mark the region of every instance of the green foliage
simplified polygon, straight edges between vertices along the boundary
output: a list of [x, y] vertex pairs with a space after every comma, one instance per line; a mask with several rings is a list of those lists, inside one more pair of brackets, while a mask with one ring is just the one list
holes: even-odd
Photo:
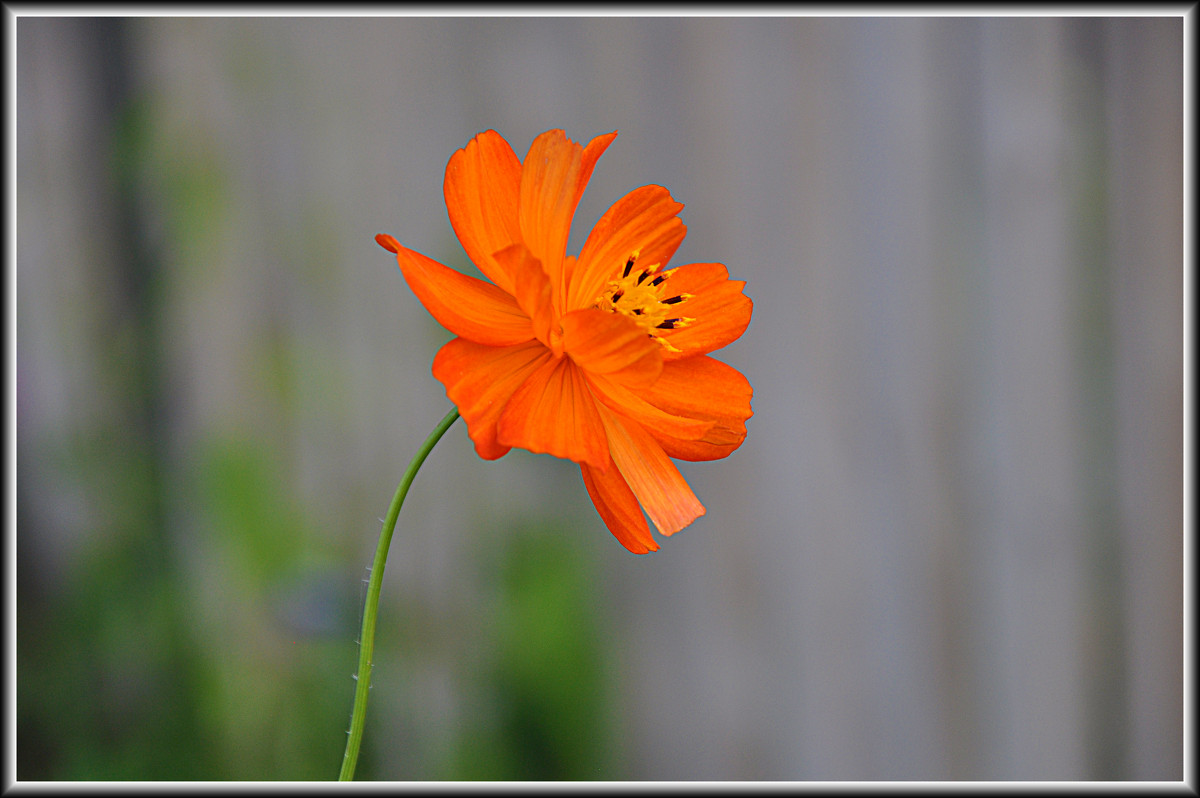
[[609, 702], [609, 660], [603, 647], [593, 570], [574, 543], [570, 530], [552, 527], [525, 527], [516, 529], [497, 566], [498, 589], [488, 613], [492, 637], [475, 671], [466, 676], [480, 687], [463, 730], [445, 766], [445, 778], [473, 780], [576, 780], [613, 778]]
[[[59, 453], [65, 470], [99, 487], [93, 509], [97, 533], [92, 547], [81, 554], [56, 595], [43, 595], [27, 580], [22, 580], [22, 613], [18, 629], [18, 709], [21, 744], [18, 750], [19, 779], [200, 779], [223, 773], [204, 734], [199, 734], [197, 688], [203, 655], [185, 622], [187, 603], [177, 569], [147, 497], [156, 490], [157, 481], [146, 459], [136, 446], [126, 451], [103, 444], [103, 439], [80, 441]], [[26, 517], [19, 525], [21, 534], [37, 534], [37, 520]]]

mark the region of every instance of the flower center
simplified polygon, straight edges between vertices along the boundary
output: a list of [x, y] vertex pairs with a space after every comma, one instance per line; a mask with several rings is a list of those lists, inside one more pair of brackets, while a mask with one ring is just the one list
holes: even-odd
[[680, 351], [661, 335], [662, 331], [683, 328], [696, 320], [679, 314], [680, 305], [694, 296], [686, 293], [672, 293], [668, 286], [669, 272], [655, 272], [660, 264], [655, 264], [649, 269], [640, 269], [635, 266], [640, 252], [634, 251], [628, 258], [618, 279], [609, 282], [604, 294], [597, 298], [594, 306], [599, 309], [622, 314], [632, 320], [670, 351]]

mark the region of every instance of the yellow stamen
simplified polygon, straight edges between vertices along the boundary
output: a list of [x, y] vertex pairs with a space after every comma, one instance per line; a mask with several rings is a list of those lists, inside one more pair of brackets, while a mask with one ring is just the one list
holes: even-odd
[[634, 251], [623, 265], [618, 278], [609, 282], [605, 293], [595, 300], [595, 308], [621, 314], [633, 320], [652, 337], [670, 351], [680, 351], [661, 335], [661, 331], [681, 328], [693, 323], [695, 319], [680, 315], [678, 306], [694, 296], [686, 293], [672, 294], [667, 286], [669, 272], [655, 273], [661, 264], [655, 264], [648, 269], [636, 268], [639, 251]]

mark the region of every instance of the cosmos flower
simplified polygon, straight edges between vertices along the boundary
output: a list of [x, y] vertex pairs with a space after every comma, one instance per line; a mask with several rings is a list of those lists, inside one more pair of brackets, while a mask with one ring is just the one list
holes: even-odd
[[715, 460], [733, 453], [745, 438], [753, 388], [739, 371], [707, 355], [740, 337], [751, 319], [752, 303], [721, 263], [700, 263], [664, 268], [687, 232], [677, 215], [682, 208], [661, 185], [635, 189], [610, 207], [594, 227], [577, 257], [565, 254], [573, 215], [597, 161], [617, 134], [598, 135], [585, 148], [554, 129], [536, 137], [522, 163], [502, 136], [489, 129], [450, 157], [443, 186], [450, 221], [466, 253], [490, 282], [464, 275], [404, 246], [388, 234], [377, 235], [378, 244], [395, 254], [408, 285], [432, 316], [455, 336], [436, 355], [431, 369], [466, 422], [478, 455], [495, 460], [514, 447], [578, 462], [587, 491], [608, 528], [629, 551], [640, 554], [658, 549], [642, 511], [664, 536], [675, 533], [706, 512], [671, 459]]

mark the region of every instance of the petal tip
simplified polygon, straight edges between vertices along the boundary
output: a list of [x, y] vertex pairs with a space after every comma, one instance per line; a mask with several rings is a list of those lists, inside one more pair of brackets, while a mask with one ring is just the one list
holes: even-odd
[[650, 544], [644, 546], [640, 549], [636, 549], [628, 544], [623, 544], [627, 550], [634, 555], [641, 557], [659, 551], [660, 547], [655, 543], [651, 542]]
[[695, 517], [677, 528], [673, 529], [659, 527], [659, 532], [668, 537], [686, 528], [693, 522], [706, 514], [706, 508], [699, 504], [698, 510], [699, 510]]
[[401, 246], [397, 240], [391, 235], [384, 233], [380, 233], [375, 236], [376, 242], [386, 250], [395, 254], [399, 254]]

